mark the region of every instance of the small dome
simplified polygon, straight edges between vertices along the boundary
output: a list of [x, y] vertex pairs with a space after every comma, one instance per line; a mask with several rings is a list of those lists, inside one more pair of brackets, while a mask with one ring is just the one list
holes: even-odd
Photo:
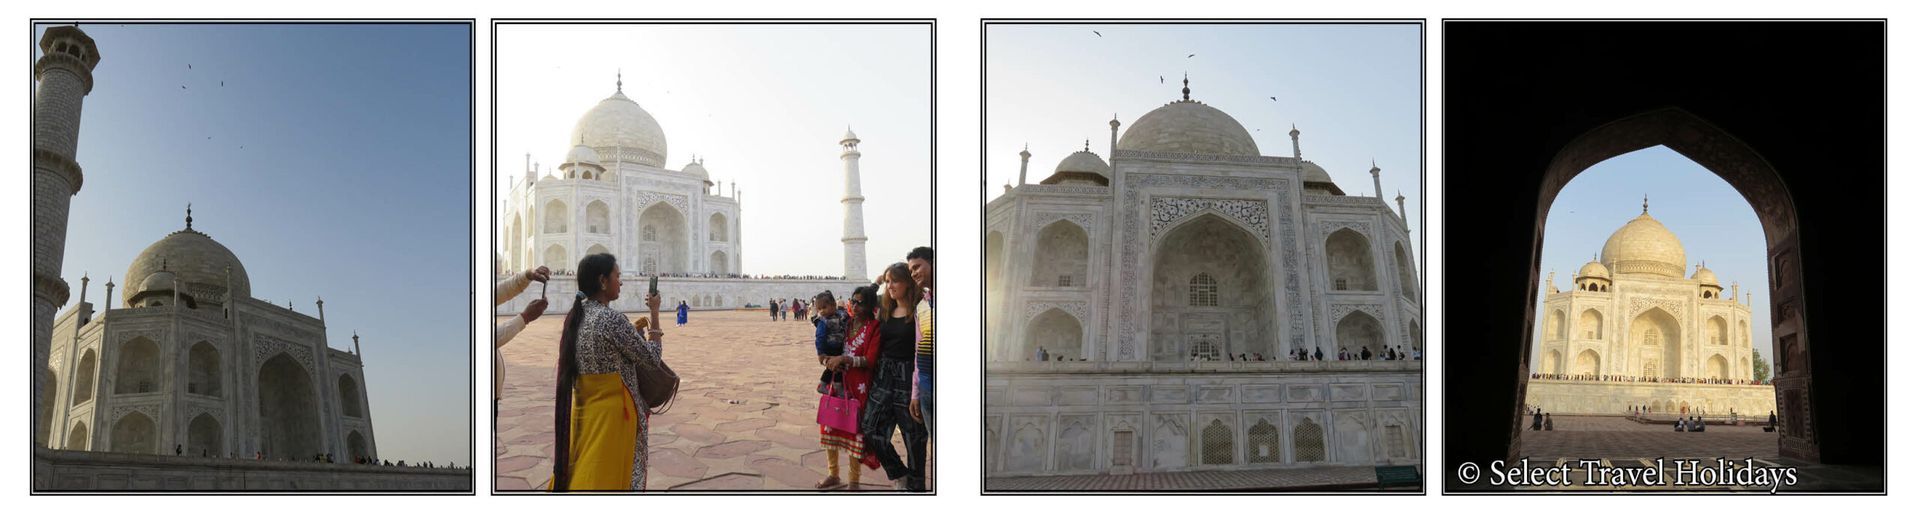
[[1612, 234], [1603, 247], [1601, 260], [1611, 263], [1615, 273], [1635, 274], [1640, 273], [1677, 278], [1684, 278], [1685, 250], [1679, 239], [1660, 222], [1644, 212]]
[[[189, 229], [173, 232], [146, 248], [134, 259], [126, 274], [126, 284], [139, 286], [123, 290], [123, 300], [130, 306], [135, 298], [152, 287], [170, 287], [175, 278], [179, 281], [183, 293], [202, 295], [201, 301], [219, 302], [222, 294], [229, 294], [235, 298], [250, 298], [250, 286], [247, 274], [241, 262], [231, 251], [205, 234]], [[230, 266], [232, 273], [232, 291], [227, 290], [227, 270]]]
[[1077, 172], [1098, 174], [1104, 177], [1111, 177], [1111, 167], [1099, 156], [1089, 151], [1084, 150], [1075, 152], [1066, 157], [1056, 166], [1055, 173]]
[[600, 159], [598, 153], [588, 146], [583, 144], [574, 146], [567, 154], [565, 164], [585, 164], [600, 165]]
[[841, 143], [854, 142], [860, 142], [859, 138], [853, 133], [849, 127], [843, 136]]
[[1121, 149], [1138, 151], [1250, 156], [1259, 156], [1257, 146], [1247, 130], [1232, 117], [1220, 110], [1195, 101], [1183, 100], [1169, 103], [1146, 114], [1135, 121], [1119, 140], [1118, 145]]
[[169, 271], [162, 270], [148, 275], [146, 279], [141, 282], [139, 290], [143, 292], [170, 292], [174, 286], [175, 275]]
[[1576, 278], [1593, 278], [1610, 279], [1611, 274], [1604, 264], [1598, 261], [1590, 261], [1581, 267]]
[[1334, 183], [1329, 173], [1322, 167], [1311, 161], [1302, 161], [1302, 182]]
[[701, 161], [697, 160], [692, 160], [682, 168], [683, 172], [700, 178], [704, 180], [709, 178], [709, 173], [704, 167]]
[[1716, 275], [1709, 269], [1702, 265], [1697, 268], [1692, 278], [1701, 285], [1708, 286], [1719, 287]]
[[650, 114], [621, 92], [617, 91], [613, 95], [601, 101], [577, 121], [570, 138], [596, 150], [598, 155], [611, 155], [615, 162], [631, 162], [661, 168], [667, 151], [667, 143], [661, 126]]

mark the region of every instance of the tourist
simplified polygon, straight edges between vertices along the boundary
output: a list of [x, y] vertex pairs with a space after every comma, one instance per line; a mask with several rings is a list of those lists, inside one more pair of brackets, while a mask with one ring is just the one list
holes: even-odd
[[768, 304], [770, 319], [774, 321], [778, 321], [780, 317], [779, 314], [779, 303], [770, 297]]
[[[837, 311], [831, 309], [833, 298], [830, 291], [821, 293], [815, 297], [812, 321], [815, 327], [814, 341], [816, 352], [817, 362], [823, 366], [829, 358], [843, 355], [846, 338], [846, 327], [848, 320], [839, 316]], [[840, 382], [839, 376], [833, 369], [823, 369], [820, 375], [817, 389], [820, 394], [833, 394]]]
[[1551, 413], [1546, 413], [1544, 420], [1544, 431], [1553, 431], [1553, 422], [1551, 418]]
[[1411, 350], [1413, 360], [1422, 360], [1422, 351], [1417, 347]]
[[933, 250], [929, 247], [915, 247], [906, 257], [911, 277], [923, 293], [923, 300], [918, 304], [916, 314], [916, 347], [913, 386], [913, 397], [910, 403], [909, 411], [915, 419], [926, 427], [929, 439], [934, 437], [936, 430], [933, 413], [935, 402], [934, 373], [935, 369], [934, 324], [934, 279]]
[[1313, 361], [1324, 361], [1324, 354], [1320, 348], [1316, 347], [1313, 351]]
[[[498, 412], [498, 404], [503, 391], [505, 375], [504, 360], [499, 349], [512, 340], [528, 324], [532, 322], [544, 313], [548, 306], [548, 301], [543, 297], [532, 300], [518, 316], [514, 316], [500, 322], [496, 327], [496, 340], [493, 355], [493, 397], [496, 417]], [[547, 283], [551, 276], [551, 272], [545, 265], [516, 274], [496, 284], [494, 299], [497, 306], [511, 300], [519, 295], [533, 282]]]
[[[886, 269], [885, 293], [880, 302], [880, 335], [879, 360], [861, 422], [867, 450], [874, 453], [897, 490], [924, 491], [927, 435], [923, 425], [913, 420], [909, 412], [912, 393], [913, 362], [916, 350], [915, 311], [922, 298], [922, 290], [915, 284], [906, 263], [895, 263]], [[900, 428], [906, 447], [905, 461], [896, 451], [891, 441], [895, 427]]]
[[685, 301], [681, 301], [676, 310], [677, 311], [676, 318], [677, 326], [684, 326], [688, 321], [689, 306]]
[[661, 332], [658, 328], [659, 295], [647, 294], [646, 301], [652, 328], [644, 341], [624, 314], [608, 306], [620, 297], [622, 282], [614, 255], [602, 253], [585, 256], [576, 268], [579, 292], [566, 318], [560, 342], [555, 402], [555, 450], [553, 486], [554, 491], [644, 490], [646, 483], [647, 437], [650, 414], [639, 389], [639, 375], [663, 372]]
[[1348, 355], [1346, 349], [1342, 347], [1338, 355], [1338, 361], [1344, 361], [1348, 360]]
[[1543, 417], [1542, 413], [1538, 408], [1534, 412], [1531, 426], [1531, 430], [1536, 431], [1541, 431], [1543, 424]]
[[1360, 360], [1366, 361], [1371, 360], [1373, 355], [1369, 347], [1363, 347], [1360, 354]]
[[[839, 393], [844, 394], [858, 405], [865, 406], [872, 375], [872, 368], [879, 355], [879, 323], [875, 316], [877, 305], [877, 288], [870, 286], [857, 287], [849, 298], [852, 313], [842, 319], [842, 353], [824, 358], [822, 362], [826, 369], [841, 372], [839, 384], [843, 388]], [[817, 489], [826, 489], [842, 483], [839, 477], [839, 452], [847, 453], [848, 475], [845, 481], [848, 490], [858, 490], [862, 466], [878, 469], [879, 460], [864, 451], [864, 440], [859, 434], [848, 432], [822, 425], [820, 431], [820, 442], [825, 450], [828, 463], [828, 477], [815, 484]]]

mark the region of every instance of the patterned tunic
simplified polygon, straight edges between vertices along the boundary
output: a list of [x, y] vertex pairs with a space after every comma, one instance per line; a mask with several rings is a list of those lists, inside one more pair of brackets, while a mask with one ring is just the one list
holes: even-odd
[[652, 373], [661, 366], [661, 343], [644, 340], [626, 315], [591, 299], [586, 299], [581, 302], [585, 309], [577, 338], [576, 359], [580, 374], [618, 373], [629, 394], [633, 398], [638, 416], [638, 427], [632, 467], [631, 488], [635, 491], [644, 490], [646, 482], [648, 424], [650, 415], [638, 388], [639, 373]]

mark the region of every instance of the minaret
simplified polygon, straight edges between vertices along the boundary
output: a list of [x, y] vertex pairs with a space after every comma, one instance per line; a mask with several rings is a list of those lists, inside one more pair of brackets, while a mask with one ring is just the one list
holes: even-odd
[[[49, 415], [51, 391], [46, 388], [54, 379], [47, 372], [55, 311], [67, 302], [71, 291], [61, 275], [71, 199], [82, 187], [83, 171], [75, 159], [83, 100], [93, 87], [92, 72], [100, 60], [94, 41], [75, 26], [56, 26], [47, 28], [39, 42], [42, 54], [33, 68], [35, 80], [33, 113], [32, 186], [33, 247], [32, 251], [33, 303], [31, 360], [35, 374], [33, 383], [34, 411], [29, 415]], [[43, 427], [36, 423], [35, 444], [46, 445], [48, 438]]]
[[1300, 131], [1297, 130], [1297, 125], [1291, 127], [1292, 128], [1289, 133], [1292, 141], [1293, 151], [1293, 155], [1296, 160], [1300, 160], [1302, 155], [1301, 153], [1299, 139]]
[[1110, 146], [1108, 155], [1109, 165], [1111, 163], [1114, 153], [1117, 149], [1118, 130], [1121, 125], [1117, 118], [1117, 112], [1109, 123], [1110, 129]]
[[1023, 144], [1023, 149], [1019, 154], [1020, 158], [1019, 179], [1018, 183], [1025, 185], [1027, 182], [1027, 174], [1028, 162], [1031, 155], [1027, 147]]
[[1405, 205], [1405, 196], [1401, 193], [1397, 192], [1396, 201], [1398, 205], [1399, 214], [1408, 231], [1410, 232], [1410, 222], [1406, 216]]
[[324, 313], [324, 300], [316, 295], [316, 306], [319, 320], [324, 330], [325, 325], [326, 325]]
[[353, 334], [352, 338], [354, 347], [354, 355], [361, 356], [361, 351], [359, 343], [359, 338], [356, 330]]
[[849, 279], [857, 279], [867, 276], [865, 245], [867, 238], [864, 234], [862, 205], [865, 200], [860, 191], [859, 160], [861, 154], [857, 148], [860, 141], [849, 127], [841, 141], [846, 193], [842, 200], [844, 208], [844, 219], [843, 234], [845, 277]]
[[1377, 161], [1372, 163], [1370, 171], [1372, 177], [1376, 195], [1374, 197], [1384, 199], [1380, 181], [1380, 174], [1381, 170], [1377, 165]]

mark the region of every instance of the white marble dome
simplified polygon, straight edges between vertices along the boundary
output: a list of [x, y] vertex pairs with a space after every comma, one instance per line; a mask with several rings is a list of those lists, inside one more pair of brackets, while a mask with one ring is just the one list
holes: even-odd
[[1695, 272], [1692, 278], [1702, 285], [1711, 286], [1718, 286], [1717, 276], [1709, 269], [1702, 265]]
[[661, 168], [668, 148], [663, 129], [651, 115], [618, 90], [613, 95], [601, 101], [578, 120], [571, 134], [571, 139], [594, 149], [602, 156], [611, 155], [614, 162], [631, 162]]
[[1608, 279], [1612, 276], [1606, 266], [1598, 261], [1590, 261], [1578, 270], [1577, 278], [1597, 278]]
[[1107, 177], [1111, 177], [1111, 167], [1098, 155], [1086, 150], [1072, 153], [1061, 161], [1055, 168], [1055, 173], [1067, 173], [1071, 172], [1084, 173], [1092, 173]]
[[1322, 167], [1311, 161], [1303, 161], [1301, 165], [1302, 169], [1302, 182], [1308, 182], [1334, 183], [1329, 173]]
[[[205, 234], [188, 229], [171, 233], [143, 250], [133, 261], [127, 270], [125, 282], [128, 287], [122, 291], [123, 301], [130, 303], [141, 293], [163, 282], [148, 279], [164, 269], [182, 283], [182, 293], [192, 294], [207, 302], [218, 301], [221, 294], [230, 293], [236, 298], [250, 297], [250, 284], [243, 264], [231, 251]], [[232, 270], [232, 291], [227, 291], [227, 269], [230, 265]]]
[[1142, 116], [1131, 125], [1118, 142], [1119, 149], [1138, 151], [1247, 156], [1259, 156], [1259, 151], [1249, 132], [1236, 120], [1224, 112], [1196, 101], [1182, 100], [1169, 103]]
[[703, 180], [707, 180], [710, 176], [709, 172], [705, 169], [703, 163], [698, 160], [691, 161], [682, 168], [682, 172], [695, 176]]
[[585, 164], [600, 165], [600, 156], [591, 147], [581, 144], [575, 146], [567, 153], [565, 162], [568, 164]]
[[1630, 274], [1650, 274], [1675, 278], [1684, 278], [1685, 250], [1679, 238], [1657, 220], [1643, 212], [1611, 235], [1602, 250], [1601, 260], [1610, 263], [1615, 273]]

